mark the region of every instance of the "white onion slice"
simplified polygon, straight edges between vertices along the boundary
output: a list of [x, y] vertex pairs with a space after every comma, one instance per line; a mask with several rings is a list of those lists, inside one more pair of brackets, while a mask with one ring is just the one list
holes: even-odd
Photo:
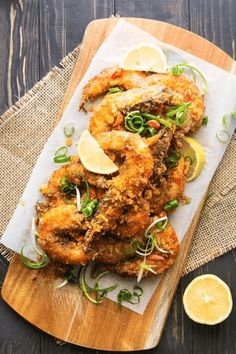
[[76, 196], [77, 208], [79, 212], [81, 208], [81, 197], [80, 192], [77, 186], [75, 186], [76, 192]]
[[163, 221], [168, 220], [168, 217], [166, 216], [159, 218], [153, 221], [146, 230], [145, 233], [146, 238], [148, 234], [148, 233], [153, 226], [159, 222]]
[[36, 232], [35, 219], [33, 216], [31, 226], [31, 243], [32, 247], [37, 254], [41, 256], [45, 255], [44, 254], [43, 250], [41, 248], [37, 243], [36, 238]]
[[66, 278], [62, 283], [54, 287], [56, 288], [54, 289], [58, 289], [63, 287], [68, 284], [68, 280]]

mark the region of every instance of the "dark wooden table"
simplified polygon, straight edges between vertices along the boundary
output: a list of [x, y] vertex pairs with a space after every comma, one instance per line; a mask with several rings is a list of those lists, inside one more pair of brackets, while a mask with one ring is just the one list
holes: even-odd
[[[235, 53], [235, 46], [234, 39], [236, 35], [236, 0], [230, 0], [0, 0], [0, 113], [2, 113], [38, 81], [56, 64], [81, 41], [86, 26], [92, 19], [109, 17], [113, 15], [136, 17], [144, 17], [168, 22], [193, 31], [213, 42], [234, 57]], [[184, 313], [182, 303], [182, 295], [188, 283], [196, 276], [206, 273], [212, 273], [219, 276], [229, 284], [236, 302], [236, 252], [232, 251], [225, 255], [182, 278], [178, 289], [160, 345], [148, 352], [166, 354], [236, 354], [236, 305], [231, 316], [223, 323], [213, 327], [194, 324]], [[56, 343], [55, 339], [33, 327], [11, 310], [0, 298], [0, 354], [21, 354], [88, 353], [94, 351], [68, 344], [62, 346]], [[0, 283], [2, 283], [7, 270], [7, 262], [0, 256]]]

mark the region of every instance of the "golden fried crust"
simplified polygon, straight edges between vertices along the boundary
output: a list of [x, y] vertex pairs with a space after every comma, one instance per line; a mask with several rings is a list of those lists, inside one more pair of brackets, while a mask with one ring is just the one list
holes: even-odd
[[[149, 256], [147, 257], [146, 264], [151, 265], [156, 274], [160, 274], [171, 267], [175, 260], [177, 256], [179, 248], [179, 244], [177, 236], [172, 226], [168, 224], [165, 230], [156, 234], [156, 241], [158, 245], [163, 249], [170, 252], [169, 255], [156, 250]], [[124, 261], [117, 264], [113, 266], [108, 266], [104, 265], [104, 268], [112, 271], [119, 274], [130, 277], [137, 277], [140, 270], [140, 267], [144, 260], [144, 258], [140, 256], [140, 257], [133, 260]], [[145, 270], [143, 274], [143, 278], [152, 277], [156, 275], [149, 271]]]
[[183, 158], [185, 157], [180, 157], [179, 161], [177, 166], [169, 170], [166, 179], [164, 177], [161, 181], [159, 188], [158, 188], [150, 183], [147, 188], [146, 193], [150, 193], [151, 197], [149, 197], [150, 207], [150, 212], [154, 214], [160, 213], [163, 208], [168, 201], [175, 199], [180, 199], [183, 195], [189, 164], [190, 163]]

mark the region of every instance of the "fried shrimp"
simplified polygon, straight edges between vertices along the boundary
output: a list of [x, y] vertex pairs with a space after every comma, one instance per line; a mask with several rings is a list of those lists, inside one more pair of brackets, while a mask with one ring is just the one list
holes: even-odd
[[47, 185], [43, 187], [42, 192], [46, 199], [49, 207], [54, 207], [61, 204], [65, 204], [65, 196], [62, 192], [61, 188], [63, 179], [68, 179], [67, 180], [75, 185], [79, 186], [84, 183], [83, 178], [85, 178], [92, 187], [96, 187], [96, 189], [100, 190], [104, 190], [108, 188], [107, 181], [105, 177], [98, 174], [93, 173], [85, 169], [84, 167], [75, 155], [68, 164], [64, 165], [54, 172], [49, 180]]
[[124, 115], [131, 110], [141, 110], [145, 112], [151, 112], [156, 109], [161, 105], [174, 106], [183, 102], [183, 97], [180, 95], [175, 93], [171, 90], [155, 85], [149, 87], [133, 89], [123, 92], [105, 96], [101, 103], [96, 108], [91, 118], [89, 128], [92, 135], [95, 136], [100, 133], [110, 131], [114, 129], [118, 130], [123, 129]]
[[152, 221], [150, 217], [150, 209], [149, 202], [143, 198], [138, 198], [131, 207], [125, 208], [125, 210], [120, 217], [114, 230], [110, 232], [115, 235], [115, 237], [123, 240], [130, 239], [134, 237], [139, 237], [140, 235], [144, 235], [146, 229]]
[[177, 128], [176, 137], [181, 137], [189, 131], [193, 132], [198, 130], [201, 126], [205, 107], [203, 97], [199, 89], [195, 83], [182, 75], [176, 76], [170, 73], [164, 74], [151, 74], [147, 72], [131, 71], [121, 70], [123, 69], [115, 68], [106, 69], [98, 75], [91, 79], [87, 85], [84, 88], [82, 95], [81, 106], [90, 99], [108, 91], [108, 89], [114, 86], [119, 86], [126, 90], [137, 88], [147, 88], [154, 85], [159, 85], [174, 91], [183, 96], [183, 102], [192, 102], [188, 109], [188, 123], [182, 128]]
[[143, 190], [147, 184], [152, 173], [153, 165], [153, 157], [147, 145], [139, 135], [121, 131], [113, 131], [111, 132], [103, 133], [96, 136], [98, 142], [105, 151], [109, 150], [117, 152], [124, 155], [125, 159], [119, 170], [119, 175], [112, 178], [109, 182], [109, 188], [105, 193], [99, 204], [99, 207], [94, 217], [91, 221], [89, 228], [86, 234], [85, 249], [88, 249], [94, 239], [106, 231], [115, 227], [124, 207], [128, 206], [133, 204], [135, 199], [141, 196]]
[[[145, 261], [143, 257], [140, 256], [130, 260], [122, 261], [114, 265], [104, 265], [104, 268], [119, 274], [130, 277], [137, 277], [139, 273], [141, 267], [145, 264], [143, 275], [144, 278], [151, 277], [162, 273], [166, 270], [171, 267], [175, 260], [179, 249], [179, 244], [177, 236], [172, 226], [169, 223], [164, 231], [156, 233], [155, 240], [158, 247], [151, 253], [153, 254], [148, 255]], [[152, 272], [148, 271], [147, 268], [151, 268]]]
[[104, 262], [110, 264], [114, 264], [129, 257], [135, 250], [132, 243], [138, 241], [132, 239], [125, 243], [111, 237], [104, 237], [94, 242], [93, 248], [89, 253], [85, 253], [83, 249], [84, 235], [85, 232], [88, 227], [88, 223], [82, 214], [80, 214], [74, 205], [61, 205], [47, 211], [41, 218], [38, 227], [38, 242], [47, 255], [54, 261], [58, 261], [64, 264], [85, 264], [94, 259], [100, 262]]
[[38, 225], [38, 241], [41, 247], [52, 260], [59, 261], [66, 264], [84, 264], [91, 260], [91, 256], [84, 253], [81, 242], [83, 239], [82, 232], [88, 228], [88, 225], [83, 215], [79, 213], [75, 205], [61, 205], [47, 211], [41, 218]]
[[153, 170], [152, 181], [155, 182], [159, 181], [159, 177], [166, 171], [166, 167], [164, 163], [164, 159], [166, 158], [173, 136], [174, 129], [163, 128], [161, 129], [160, 129], [156, 135], [152, 137], [147, 139], [147, 143], [151, 150], [154, 158], [154, 166]]
[[183, 195], [186, 179], [187, 174], [189, 166], [189, 162], [182, 157], [178, 160], [178, 165], [167, 171], [167, 175], [166, 178], [163, 177], [160, 182], [160, 187], [155, 187], [151, 183], [147, 189], [147, 191], [150, 186], [149, 192], [153, 196], [149, 199], [150, 205], [150, 212], [155, 214], [159, 214], [168, 201], [175, 199], [181, 199], [182, 195]]
[[83, 89], [82, 96], [80, 104], [80, 108], [84, 107], [84, 106], [88, 101], [93, 99], [102, 94], [107, 92], [109, 88], [117, 86], [124, 88], [126, 90], [138, 86], [138, 82], [142, 79], [146, 77], [146, 73], [139, 71], [128, 71], [115, 67], [110, 67], [112, 68], [107, 68], [87, 82]]

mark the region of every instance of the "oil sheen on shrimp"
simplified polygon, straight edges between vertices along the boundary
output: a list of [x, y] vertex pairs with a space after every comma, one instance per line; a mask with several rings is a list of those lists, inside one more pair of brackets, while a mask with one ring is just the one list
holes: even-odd
[[119, 219], [124, 207], [134, 204], [135, 199], [141, 196], [143, 190], [147, 184], [153, 169], [153, 158], [149, 148], [143, 139], [137, 134], [121, 131], [113, 131], [111, 132], [103, 133], [96, 136], [97, 141], [105, 151], [109, 150], [117, 152], [123, 155], [125, 159], [119, 170], [119, 175], [114, 177], [111, 179], [109, 188], [105, 193], [99, 204], [99, 207], [94, 217], [91, 222], [89, 229], [86, 234], [85, 249], [88, 249], [93, 239], [110, 229], [114, 228]]

